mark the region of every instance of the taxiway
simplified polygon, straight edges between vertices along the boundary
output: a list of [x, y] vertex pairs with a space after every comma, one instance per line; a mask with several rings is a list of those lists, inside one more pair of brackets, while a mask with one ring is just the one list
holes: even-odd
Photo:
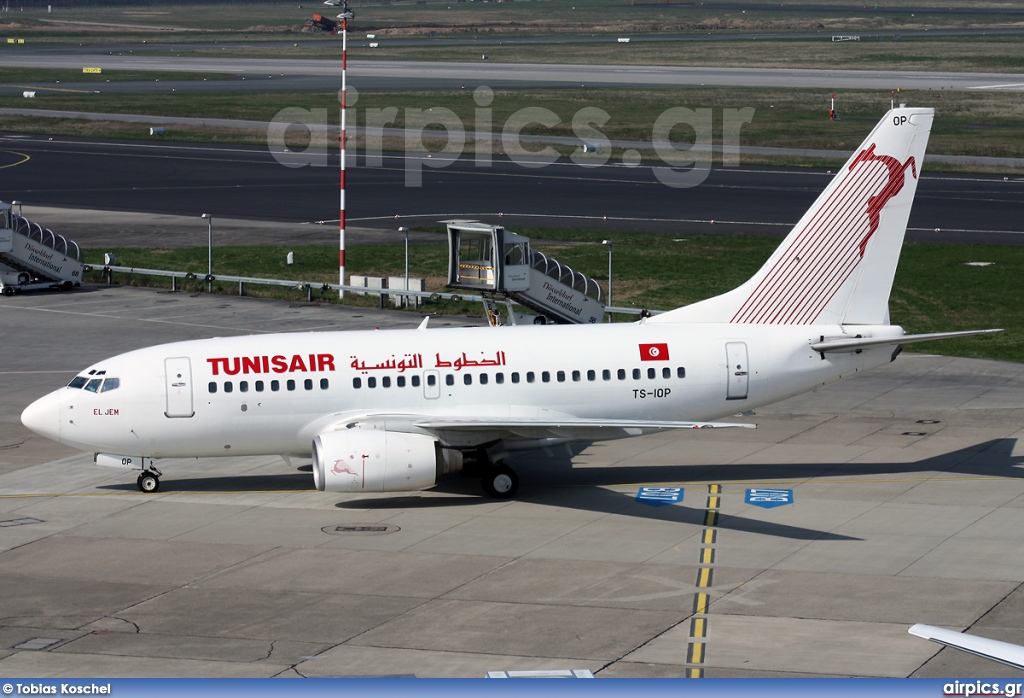
[[[564, 453], [534, 454], [517, 459], [524, 486], [514, 502], [482, 498], [474, 481], [454, 479], [429, 492], [359, 497], [315, 492], [307, 464], [263, 458], [165, 461], [161, 493], [141, 495], [130, 472], [94, 466], [91, 458], [26, 432], [17, 419], [22, 408], [98, 359], [144, 345], [181, 339], [273, 331], [415, 326], [419, 315], [272, 301], [124, 288], [85, 288], [71, 293], [22, 295], [0, 301], [3, 400], [0, 409], [0, 669], [5, 676], [362, 676], [479, 677], [489, 670], [588, 668], [600, 676], [1015, 676], [1011, 669], [909, 636], [908, 625], [924, 622], [1024, 644], [1024, 561], [1019, 554], [1024, 528], [1024, 365], [906, 354], [884, 369], [757, 411], [758, 430], [688, 431], [593, 445], [569, 463]], [[655, 508], [636, 501], [639, 486], [683, 487], [682, 503]], [[791, 489], [792, 503], [767, 510], [744, 502], [748, 488]], [[437, 318], [436, 325], [478, 323], [463, 318]]]

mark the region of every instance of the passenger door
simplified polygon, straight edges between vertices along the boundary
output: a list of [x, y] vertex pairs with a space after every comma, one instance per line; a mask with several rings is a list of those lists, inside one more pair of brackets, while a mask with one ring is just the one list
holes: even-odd
[[186, 418], [194, 416], [190, 359], [186, 357], [165, 358], [166, 402], [165, 416], [169, 418]]
[[726, 346], [728, 363], [727, 368], [728, 379], [727, 394], [727, 399], [731, 400], [740, 399], [746, 399], [748, 395], [748, 360], [747, 345], [743, 342], [728, 342]]

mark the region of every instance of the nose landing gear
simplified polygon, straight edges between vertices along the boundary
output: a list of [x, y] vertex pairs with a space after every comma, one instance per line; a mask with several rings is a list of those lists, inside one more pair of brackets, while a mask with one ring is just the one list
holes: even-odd
[[137, 485], [142, 492], [149, 493], [156, 492], [159, 488], [159, 478], [162, 474], [158, 469], [153, 467], [144, 471], [138, 476]]

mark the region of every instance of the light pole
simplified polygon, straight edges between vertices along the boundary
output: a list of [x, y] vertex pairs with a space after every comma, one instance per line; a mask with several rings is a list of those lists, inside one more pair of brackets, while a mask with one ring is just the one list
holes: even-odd
[[[336, 7], [341, 6], [342, 12], [337, 16], [342, 22], [342, 34], [343, 38], [340, 128], [339, 140], [340, 150], [340, 198], [339, 221], [339, 274], [340, 286], [345, 287], [345, 258], [346, 216], [345, 193], [346, 159], [346, 105], [347, 41], [347, 25], [349, 19], [354, 19], [354, 12], [348, 8], [348, 0], [324, 0], [325, 5]], [[344, 298], [344, 290], [339, 288], [339, 298]]]
[[208, 223], [208, 272], [207, 276], [208, 286], [208, 292], [212, 292], [212, 222], [213, 218], [211, 214], [203, 213], [200, 218], [206, 219]]
[[[404, 226], [399, 228], [399, 232], [403, 232], [405, 237], [405, 291], [409, 292], [409, 228]], [[408, 305], [408, 294], [403, 299], [403, 305]]]
[[[602, 245], [607, 245], [608, 249], [608, 295], [606, 307], [611, 307], [612, 303], [612, 279], [613, 257], [613, 241], [607, 239], [602, 241]], [[611, 314], [609, 311], [608, 316], [608, 322], [611, 323]]]

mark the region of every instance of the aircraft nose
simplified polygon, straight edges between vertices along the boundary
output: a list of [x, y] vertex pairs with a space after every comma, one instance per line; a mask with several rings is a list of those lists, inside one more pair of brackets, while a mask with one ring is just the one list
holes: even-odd
[[21, 420], [24, 425], [31, 430], [41, 435], [56, 441], [60, 441], [60, 395], [56, 392], [52, 392], [29, 405], [22, 413]]

